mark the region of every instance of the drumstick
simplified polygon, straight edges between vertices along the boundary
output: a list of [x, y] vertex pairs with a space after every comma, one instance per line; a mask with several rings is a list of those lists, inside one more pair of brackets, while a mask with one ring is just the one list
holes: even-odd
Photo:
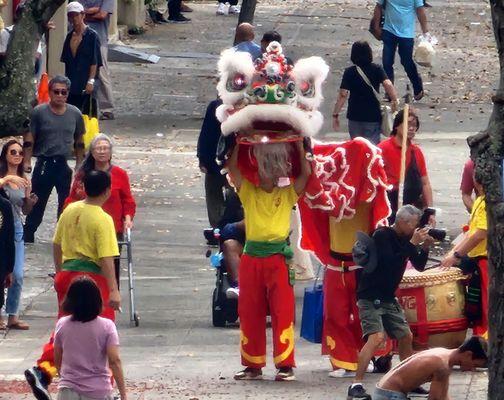
[[405, 97], [405, 102], [403, 118], [402, 131], [401, 161], [400, 168], [399, 190], [398, 193], [398, 209], [403, 205], [403, 196], [405, 176], [406, 162], [407, 139], [408, 133], [409, 107], [410, 97], [409, 90], [409, 85], [407, 85], [407, 93]]

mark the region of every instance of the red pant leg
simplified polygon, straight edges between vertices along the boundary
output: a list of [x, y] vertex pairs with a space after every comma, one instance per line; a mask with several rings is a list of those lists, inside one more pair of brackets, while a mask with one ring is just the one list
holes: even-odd
[[357, 370], [358, 353], [361, 347], [361, 333], [356, 306], [356, 275], [355, 271], [345, 272], [346, 273], [327, 269], [324, 279], [324, 321], [322, 343], [324, 353], [329, 354], [331, 363], [334, 369], [341, 368], [349, 370]]
[[488, 318], [489, 296], [489, 286], [488, 263], [487, 258], [478, 260], [478, 268], [480, 273], [481, 285], [482, 307], [482, 317], [481, 321], [478, 325], [474, 326], [473, 331], [474, 335], [481, 336], [487, 339], [488, 337]]
[[[107, 282], [104, 276], [94, 273], [75, 271], [62, 271], [56, 274], [54, 284], [57, 295], [58, 303], [58, 319], [66, 315], [62, 309], [62, 305], [71, 284], [74, 280], [81, 276], [87, 276], [95, 281], [100, 291], [104, 307], [100, 316], [110, 319], [113, 321], [115, 320], [115, 313], [113, 309], [108, 306], [109, 298], [109, 291]], [[54, 366], [54, 331], [50, 337], [49, 342], [44, 345], [42, 354], [37, 363], [38, 366], [43, 366], [46, 371], [51, 375], [54, 376], [54, 372], [50, 372]]]
[[243, 366], [255, 368], [263, 368], [266, 364], [266, 331], [267, 297], [266, 288], [264, 284], [262, 259], [243, 254], [241, 257], [239, 271], [240, 293], [238, 305], [238, 309], [240, 321], [240, 341], [241, 361]]
[[289, 274], [284, 255], [277, 254], [272, 256], [262, 259], [264, 273], [270, 310], [273, 338], [273, 353], [275, 366], [278, 368], [283, 367], [295, 367], [294, 350], [295, 345], [294, 340], [295, 297], [293, 288], [289, 282]]

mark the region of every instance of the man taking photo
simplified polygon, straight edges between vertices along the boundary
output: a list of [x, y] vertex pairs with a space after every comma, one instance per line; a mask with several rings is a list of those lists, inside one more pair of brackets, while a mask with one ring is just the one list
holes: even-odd
[[[354, 263], [363, 267], [363, 272], [359, 280], [357, 292], [359, 315], [361, 321], [363, 338], [366, 342], [359, 354], [358, 361], [358, 366], [353, 384], [348, 388], [348, 399], [371, 400], [371, 396], [367, 394], [362, 384], [363, 379], [368, 365], [376, 351], [386, 341], [385, 332], [390, 338], [398, 340], [399, 355], [400, 359], [404, 360], [413, 354], [412, 343], [412, 335], [405, 317], [404, 312], [397, 300], [395, 294], [402, 279], [409, 259], [416, 270], [424, 271], [428, 257], [429, 247], [435, 240], [428, 235], [429, 227], [417, 228], [423, 212], [411, 205], [405, 205], [398, 210], [393, 227], [382, 227], [377, 229], [371, 238], [359, 232], [357, 242], [353, 249]], [[428, 394], [425, 390], [419, 387], [413, 391], [417, 394]]]

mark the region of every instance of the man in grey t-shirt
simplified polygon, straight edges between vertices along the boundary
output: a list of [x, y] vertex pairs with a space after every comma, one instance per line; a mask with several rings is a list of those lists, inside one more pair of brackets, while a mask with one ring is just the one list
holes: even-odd
[[49, 90], [50, 102], [36, 107], [32, 112], [30, 124], [30, 132], [25, 134], [23, 146], [25, 151], [24, 166], [27, 172], [31, 171], [31, 155], [37, 156], [37, 160], [32, 177], [32, 185], [33, 191], [38, 197], [38, 201], [26, 219], [24, 231], [24, 241], [33, 244], [35, 232], [42, 221], [46, 205], [53, 188], [55, 187], [58, 195], [58, 217], [62, 210], [64, 202], [69, 195], [72, 176], [72, 172], [67, 163], [67, 159], [75, 151], [78, 166], [82, 163], [84, 152], [83, 136], [85, 128], [81, 112], [75, 107], [66, 103], [70, 87], [70, 81], [64, 76], [55, 76], [49, 83]]
[[84, 7], [86, 16], [85, 21], [88, 26], [97, 32], [99, 37], [102, 62], [102, 66], [99, 69], [98, 75], [99, 83], [97, 89], [97, 98], [99, 107], [101, 112], [100, 119], [114, 119], [113, 108], [113, 101], [112, 86], [108, 64], [108, 35], [110, 16], [114, 11], [114, 0], [78, 0]]

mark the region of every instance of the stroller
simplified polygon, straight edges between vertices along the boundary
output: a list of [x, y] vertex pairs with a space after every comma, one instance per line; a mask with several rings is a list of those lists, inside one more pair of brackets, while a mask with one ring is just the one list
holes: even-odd
[[227, 224], [237, 222], [243, 219], [243, 211], [237, 195], [232, 188], [226, 188], [224, 193], [225, 195], [225, 211], [218, 228], [215, 229], [211, 228], [204, 230], [204, 235], [209, 245], [217, 242], [219, 249], [214, 255], [209, 247], [205, 256], [210, 259], [210, 265], [216, 269], [216, 285], [212, 294], [212, 322], [214, 327], [225, 327], [227, 323], [232, 324], [236, 322], [238, 318], [238, 299], [230, 298], [226, 295], [226, 291], [230, 288], [230, 284], [228, 274], [226, 267], [226, 262], [222, 249], [223, 242], [225, 238], [221, 238], [221, 231]]

